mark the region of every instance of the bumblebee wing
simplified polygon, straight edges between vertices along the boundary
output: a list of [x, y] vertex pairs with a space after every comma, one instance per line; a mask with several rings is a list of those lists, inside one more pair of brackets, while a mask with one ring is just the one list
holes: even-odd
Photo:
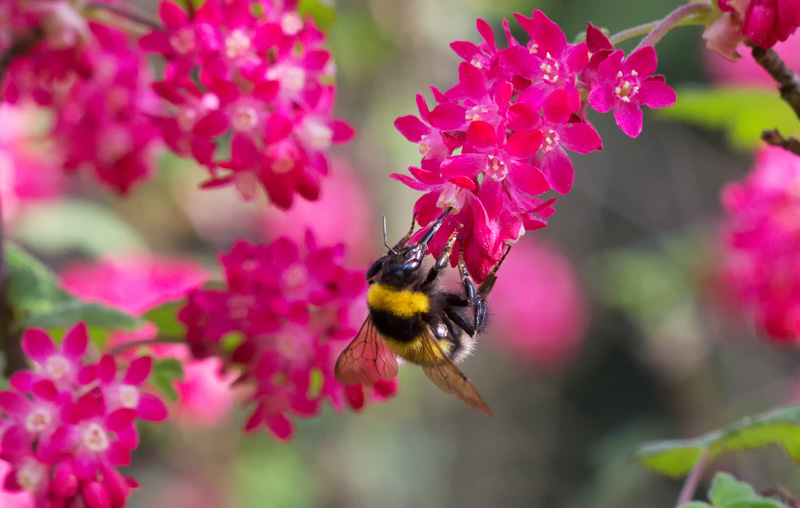
[[396, 377], [398, 372], [398, 365], [396, 357], [386, 346], [374, 326], [372, 320], [368, 317], [355, 338], [340, 355], [335, 366], [335, 374], [336, 380], [345, 385], [352, 385], [360, 383], [371, 386], [380, 380], [390, 380]]
[[467, 378], [448, 358], [429, 330], [422, 338], [422, 346], [426, 351], [429, 358], [438, 358], [440, 362], [430, 365], [423, 365], [422, 369], [430, 380], [442, 391], [455, 396], [464, 402], [471, 408], [492, 416], [492, 412], [472, 383]]

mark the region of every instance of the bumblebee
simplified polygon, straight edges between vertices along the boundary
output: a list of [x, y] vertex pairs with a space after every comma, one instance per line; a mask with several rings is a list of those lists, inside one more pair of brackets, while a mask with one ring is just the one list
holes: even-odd
[[346, 385], [361, 383], [372, 385], [378, 381], [394, 379], [398, 372], [398, 357], [420, 366], [435, 385], [446, 393], [454, 395], [466, 403], [469, 407], [491, 415], [491, 411], [475, 387], [455, 365], [465, 359], [473, 351], [476, 335], [485, 330], [487, 313], [486, 299], [497, 278], [497, 271], [505, 256], [500, 260], [480, 286], [476, 285], [466, 269], [461, 252], [458, 265], [461, 281], [461, 293], [443, 291], [439, 278], [449, 263], [458, 230], [454, 231], [434, 265], [426, 271], [422, 267], [422, 261], [427, 252], [429, 242], [449, 214], [448, 208], [431, 226], [418, 242], [408, 244], [413, 233], [415, 216], [409, 231], [394, 247], [388, 244], [384, 217], [384, 243], [388, 250], [387, 254], [375, 261], [366, 274], [369, 285], [368, 298], [369, 315], [355, 338], [340, 355], [335, 366], [335, 379]]

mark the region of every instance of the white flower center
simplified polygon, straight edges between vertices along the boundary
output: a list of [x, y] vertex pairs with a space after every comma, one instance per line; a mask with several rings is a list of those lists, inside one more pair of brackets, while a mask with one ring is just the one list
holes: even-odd
[[297, 288], [303, 286], [308, 280], [308, 271], [303, 265], [295, 264], [285, 270], [282, 276], [284, 284], [289, 288]]
[[302, 136], [307, 147], [313, 150], [325, 150], [331, 146], [333, 134], [333, 130], [328, 126], [316, 121], [310, 120], [304, 122], [302, 128]]
[[305, 84], [306, 74], [304, 68], [288, 65], [272, 67], [267, 73], [267, 78], [271, 80], [277, 80], [281, 83], [281, 88], [289, 92], [296, 92], [301, 91]]
[[541, 150], [546, 153], [550, 151], [556, 147], [560, 144], [560, 138], [558, 134], [555, 130], [549, 129], [543, 130], [544, 138], [544, 144]]
[[40, 433], [49, 427], [52, 422], [52, 417], [49, 411], [43, 408], [38, 408], [28, 414], [28, 415], [25, 421], [25, 428], [32, 433]]
[[559, 80], [560, 63], [552, 58], [551, 54], [548, 52], [545, 59], [541, 62], [540, 69], [544, 72], [542, 79], [547, 82], [553, 84], [557, 83]]
[[120, 403], [124, 408], [133, 409], [137, 408], [139, 404], [140, 393], [137, 387], [129, 385], [123, 385], [119, 387], [119, 395]]
[[235, 29], [225, 38], [225, 54], [228, 59], [235, 59], [246, 55], [250, 49], [251, 45], [250, 37], [241, 29]]
[[239, 131], [249, 131], [254, 129], [258, 124], [258, 114], [254, 108], [250, 106], [238, 106], [236, 109], [232, 118], [232, 124], [234, 128]]
[[194, 30], [190, 28], [182, 28], [169, 38], [169, 43], [173, 50], [180, 55], [185, 55], [193, 51], [195, 48], [196, 39]]
[[508, 169], [506, 164], [502, 160], [492, 155], [488, 155], [488, 162], [487, 166], [485, 170], [485, 174], [494, 180], [499, 181], [503, 180], [508, 174]]
[[44, 371], [46, 375], [54, 380], [59, 381], [63, 379], [71, 373], [71, 364], [67, 359], [59, 355], [50, 355], [45, 362]]
[[110, 444], [107, 433], [105, 431], [98, 423], [90, 423], [83, 429], [82, 436], [83, 445], [91, 451], [97, 453], [101, 453], [108, 449]]
[[232, 319], [237, 320], [246, 318], [249, 314], [249, 310], [253, 303], [253, 298], [249, 296], [245, 296], [233, 295], [228, 300], [229, 315]]
[[299, 15], [295, 12], [286, 12], [282, 17], [280, 24], [282, 29], [285, 34], [290, 35], [294, 35], [300, 31], [303, 27], [303, 22]]
[[636, 95], [639, 89], [639, 82], [636, 78], [639, 73], [635, 70], [631, 72], [631, 79], [619, 79], [623, 77], [622, 71], [618, 71], [617, 77], [619, 80], [615, 89], [615, 93], [623, 102], [630, 102], [631, 98]]
[[34, 459], [26, 460], [16, 473], [17, 477], [17, 481], [22, 488], [29, 492], [37, 492], [46, 479], [47, 469], [45, 465]]
[[437, 203], [437, 207], [441, 209], [453, 208], [452, 214], [455, 214], [463, 208], [467, 197], [467, 190], [452, 183], [449, 182], [444, 185], [438, 200]]
[[482, 119], [482, 115], [488, 112], [488, 109], [484, 108], [480, 106], [473, 106], [472, 108], [468, 109], [465, 115], [465, 119], [468, 121], [478, 121]]

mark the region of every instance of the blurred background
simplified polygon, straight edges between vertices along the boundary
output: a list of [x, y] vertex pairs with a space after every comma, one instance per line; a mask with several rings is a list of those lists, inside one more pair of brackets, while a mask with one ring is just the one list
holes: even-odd
[[[589, 114], [605, 142], [603, 152], [575, 157], [575, 190], [555, 203], [557, 212], [546, 229], [528, 234], [511, 253], [490, 301], [491, 321], [475, 355], [462, 366], [494, 410], [494, 419], [473, 411], [435, 389], [418, 368], [401, 368], [399, 395], [387, 403], [371, 405], [361, 414], [326, 411], [318, 418], [299, 422], [293, 440], [279, 444], [268, 433], [242, 434], [244, 415], [232, 409], [226, 386], [187, 386], [199, 406], [174, 426], [147, 426], [131, 472], [145, 487], [131, 497], [131, 507], [253, 508], [276, 507], [572, 507], [673, 506], [681, 484], [646, 471], [633, 462], [632, 453], [642, 441], [694, 436], [796, 398], [799, 356], [794, 348], [777, 349], [758, 335], [744, 313], [736, 311], [719, 282], [719, 190], [728, 182], [742, 179], [753, 163], [752, 152], [732, 149], [722, 133], [671, 121], [646, 110], [644, 131], [636, 141], [628, 138], [614, 125], [612, 115]], [[157, 176], [123, 200], [84, 181], [65, 182], [65, 194], [42, 191], [25, 199], [8, 219], [14, 237], [65, 273], [99, 258], [151, 255], [192, 260], [198, 270], [214, 269], [215, 255], [239, 237], [260, 240], [299, 234], [309, 220], [323, 243], [347, 242], [353, 267], [364, 267], [381, 252], [380, 216], [386, 212], [390, 239], [404, 234], [418, 193], [387, 177], [419, 162], [418, 150], [392, 127], [396, 117], [417, 113], [414, 97], [433, 85], [445, 90], [456, 82], [459, 59], [447, 46], [454, 40], [479, 41], [474, 19], [481, 16], [491, 24], [502, 46], [501, 19], [540, 8], [573, 39], [590, 22], [614, 32], [662, 17], [678, 5], [678, 1], [505, 0], [352, 0], [335, 3], [336, 15], [322, 18], [338, 68], [338, 116], [354, 124], [359, 134], [353, 143], [333, 150], [334, 168], [320, 203], [296, 205], [288, 214], [268, 209], [264, 202], [244, 203], [233, 189], [196, 191], [205, 172], [165, 152]], [[700, 27], [675, 29], [659, 45], [659, 70], [678, 91], [702, 87], [725, 73], [702, 46]], [[800, 491], [798, 472], [778, 449], [724, 456], [712, 469], [725, 469], [763, 489], [779, 484]], [[21, 144], [12, 139], [3, 146], [44, 154], [42, 143]], [[26, 115], [33, 134], [48, 119]], [[122, 300], [136, 290], [124, 284]], [[140, 6], [155, 14], [155, 1]], [[517, 38], [527, 40], [514, 21]]]

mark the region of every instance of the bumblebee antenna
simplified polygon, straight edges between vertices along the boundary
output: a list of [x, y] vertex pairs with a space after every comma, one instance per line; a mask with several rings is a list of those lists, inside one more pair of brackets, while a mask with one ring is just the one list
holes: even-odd
[[421, 245], [426, 245], [436, 233], [452, 209], [452, 207], [448, 207], [440, 216], [431, 226], [424, 236], [418, 243]]
[[387, 248], [393, 255], [397, 255], [397, 252], [388, 244], [388, 240], [386, 222], [386, 216], [387, 215], [383, 214], [383, 231], [384, 243]]

